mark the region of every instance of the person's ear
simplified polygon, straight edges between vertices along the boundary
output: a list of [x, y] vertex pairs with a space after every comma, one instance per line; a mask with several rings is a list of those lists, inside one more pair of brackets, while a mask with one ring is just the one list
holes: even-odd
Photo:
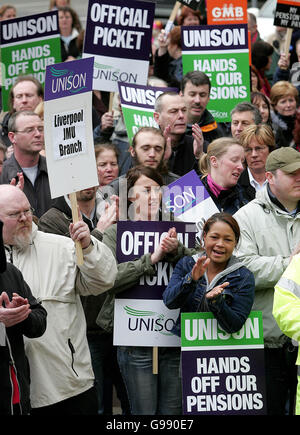
[[269, 184], [273, 184], [274, 174], [272, 172], [268, 171], [265, 173], [266, 177], [266, 178], [269, 183]]
[[210, 165], [215, 168], [218, 166], [218, 161], [216, 157], [215, 156], [211, 156], [210, 159]]
[[135, 157], [136, 154], [134, 149], [131, 145], [129, 148], [129, 151], [132, 157]]
[[8, 132], [8, 137], [11, 143], [14, 144], [15, 142], [15, 132]]
[[153, 115], [153, 117], [157, 124], [159, 124], [159, 122], [160, 114], [158, 112], [154, 112]]

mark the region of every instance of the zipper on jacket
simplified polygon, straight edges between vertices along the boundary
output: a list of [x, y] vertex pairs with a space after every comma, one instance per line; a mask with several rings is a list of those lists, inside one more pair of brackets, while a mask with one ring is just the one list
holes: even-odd
[[12, 389], [11, 400], [11, 407], [12, 415], [14, 415], [13, 408], [13, 402], [14, 386], [13, 381], [11, 375], [11, 366], [14, 371], [19, 393], [20, 402], [19, 403], [20, 411], [20, 415], [22, 415], [21, 395], [21, 392], [17, 374], [17, 370], [15, 364], [12, 354], [10, 343], [7, 334], [6, 336], [7, 344], [8, 346], [10, 359], [9, 364], [9, 376]]
[[70, 349], [72, 358], [72, 362], [71, 367], [74, 372], [78, 378], [78, 375], [74, 367], [74, 358], [75, 350], [70, 338], [68, 340], [68, 345]]

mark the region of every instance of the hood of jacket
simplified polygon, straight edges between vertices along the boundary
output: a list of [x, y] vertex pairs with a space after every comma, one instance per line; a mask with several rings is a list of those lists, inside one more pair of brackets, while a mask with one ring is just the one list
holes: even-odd
[[[209, 284], [208, 289], [207, 287], [207, 292], [214, 288], [216, 284], [222, 277], [227, 275], [239, 269], [245, 265], [235, 256], [233, 254], [230, 258], [228, 263], [225, 269], [221, 272], [217, 274]], [[192, 256], [195, 262], [203, 255], [205, 254], [205, 250], [200, 252]]]
[[[269, 186], [267, 183], [261, 190], [257, 192], [254, 201], [258, 204], [263, 208], [265, 212], [274, 212], [277, 214], [283, 215], [290, 216], [290, 213], [281, 207], [271, 200], [269, 193]], [[299, 206], [298, 204], [298, 208], [299, 210]], [[300, 219], [300, 215], [299, 213], [299, 217]]]

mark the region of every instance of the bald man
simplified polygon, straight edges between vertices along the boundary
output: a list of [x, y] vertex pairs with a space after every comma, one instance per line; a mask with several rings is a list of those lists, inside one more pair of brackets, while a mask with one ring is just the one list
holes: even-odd
[[[7, 249], [8, 257], [21, 271], [33, 294], [43, 305], [48, 314], [48, 325], [44, 337], [26, 342], [26, 351], [31, 369], [31, 390], [32, 414], [47, 415], [86, 414], [97, 413], [97, 399], [94, 383], [94, 376], [86, 334], [86, 322], [80, 296], [95, 295], [101, 294], [113, 286], [117, 271], [116, 262], [111, 252], [106, 246], [91, 235], [87, 224], [82, 221], [70, 224], [69, 230], [71, 238], [40, 232], [32, 220], [32, 209], [26, 196], [18, 187], [7, 185], [0, 185], [0, 218], [3, 223], [3, 239]], [[74, 241], [78, 241], [82, 246], [84, 264], [77, 267]]]

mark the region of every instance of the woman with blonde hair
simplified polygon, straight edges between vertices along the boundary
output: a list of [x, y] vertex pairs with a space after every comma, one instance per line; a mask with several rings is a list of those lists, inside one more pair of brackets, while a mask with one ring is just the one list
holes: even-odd
[[275, 149], [275, 136], [270, 126], [266, 124], [261, 124], [259, 125], [251, 125], [244, 129], [240, 135], [239, 140], [245, 151], [246, 167], [239, 179], [238, 183], [241, 187], [243, 191], [243, 195], [246, 200], [250, 201], [255, 198], [256, 192], [262, 189], [267, 182], [265, 174], [265, 164], [269, 153]]
[[223, 137], [214, 140], [208, 145], [207, 152], [203, 154], [199, 162], [199, 167], [201, 174], [200, 178], [206, 189], [220, 211], [233, 214], [241, 207], [247, 203], [243, 196], [241, 187], [237, 184], [240, 176], [244, 169], [244, 160], [245, 156], [243, 147], [236, 138]]
[[271, 118], [272, 116], [272, 126], [274, 131], [276, 144], [277, 148], [282, 147], [290, 146], [293, 140], [293, 131], [295, 126], [296, 112], [298, 104], [299, 94], [297, 88], [288, 81], [278, 81], [271, 87], [270, 99], [272, 107]]

